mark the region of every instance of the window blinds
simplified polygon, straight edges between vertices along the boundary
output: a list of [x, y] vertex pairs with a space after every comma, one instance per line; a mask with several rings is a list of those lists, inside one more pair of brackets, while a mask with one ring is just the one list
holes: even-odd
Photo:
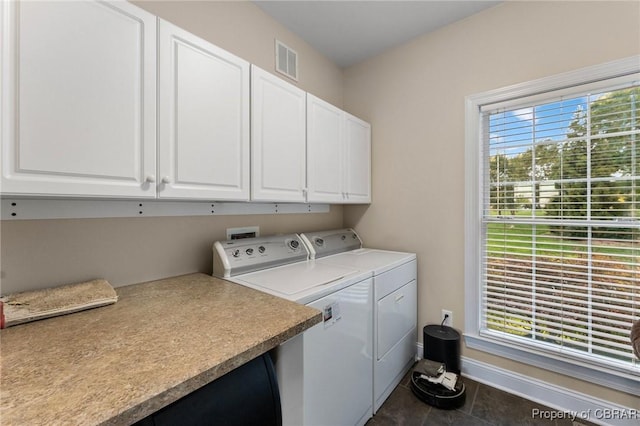
[[640, 362], [634, 358], [628, 337], [633, 320], [640, 317], [640, 85], [638, 81], [594, 91], [572, 89], [572, 95], [551, 93], [482, 108], [483, 171], [482, 200], [482, 281], [481, 334], [507, 339], [537, 349], [574, 357], [640, 374]]

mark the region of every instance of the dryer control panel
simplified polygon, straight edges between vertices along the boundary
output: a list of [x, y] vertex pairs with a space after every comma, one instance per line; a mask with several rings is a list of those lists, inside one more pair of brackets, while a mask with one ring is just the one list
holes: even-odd
[[362, 247], [362, 242], [359, 237], [352, 228], [324, 231], [303, 233], [299, 235], [308, 247], [311, 259], [316, 259], [335, 254], [358, 249]]
[[265, 237], [247, 238], [215, 242], [213, 248], [213, 276], [228, 277], [291, 263], [306, 260], [310, 257], [305, 245], [297, 234], [289, 234]]

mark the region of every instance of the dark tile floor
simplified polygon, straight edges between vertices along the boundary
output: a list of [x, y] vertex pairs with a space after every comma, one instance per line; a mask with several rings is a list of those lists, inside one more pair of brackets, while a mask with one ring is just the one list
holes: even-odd
[[534, 409], [550, 412], [554, 410], [520, 397], [474, 381], [467, 378], [463, 378], [467, 390], [465, 403], [461, 408], [454, 410], [444, 410], [429, 406], [417, 398], [411, 391], [409, 375], [408, 374], [392, 393], [372, 419], [367, 422], [366, 426], [407, 425], [435, 425], [478, 426], [482, 425], [505, 426], [535, 425], [572, 426], [593, 425], [578, 418], [575, 422], [570, 419], [544, 419], [539, 416], [533, 417]]

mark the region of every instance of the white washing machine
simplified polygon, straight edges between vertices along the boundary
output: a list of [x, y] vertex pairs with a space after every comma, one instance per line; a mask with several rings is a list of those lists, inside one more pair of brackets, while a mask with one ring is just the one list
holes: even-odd
[[373, 356], [373, 294], [371, 272], [362, 272], [352, 267], [315, 262], [309, 259], [307, 248], [297, 234], [279, 236], [241, 239], [214, 243], [214, 275], [262, 291], [318, 309], [323, 312], [323, 322], [284, 343], [272, 352], [278, 378], [284, 425], [363, 425], [373, 414], [373, 405], [369, 394], [373, 386], [372, 370]]
[[311, 257], [319, 264], [346, 267], [371, 272], [373, 277], [373, 310], [374, 314], [373, 331], [374, 358], [373, 367], [373, 413], [377, 411], [414, 363], [416, 358], [417, 326], [417, 254], [374, 249], [362, 248], [362, 241], [352, 228], [328, 231], [305, 233], [300, 235], [309, 249]]

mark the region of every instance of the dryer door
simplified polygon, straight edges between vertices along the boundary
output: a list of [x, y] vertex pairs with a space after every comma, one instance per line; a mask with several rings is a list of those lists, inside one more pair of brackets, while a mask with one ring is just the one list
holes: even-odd
[[416, 327], [417, 305], [417, 287], [416, 280], [414, 280], [378, 301], [377, 306], [378, 313], [377, 320], [378, 329], [377, 342], [377, 359], [380, 360], [391, 350], [396, 343], [410, 331]]

